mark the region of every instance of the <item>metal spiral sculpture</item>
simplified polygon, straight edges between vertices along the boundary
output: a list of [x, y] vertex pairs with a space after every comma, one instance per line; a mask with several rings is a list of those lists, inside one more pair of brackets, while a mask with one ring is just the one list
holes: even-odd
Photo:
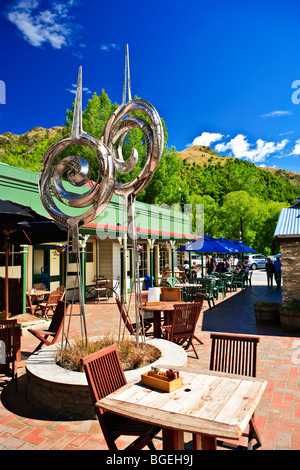
[[[111, 115], [105, 127], [100, 140], [85, 133], [82, 127], [82, 71], [81, 66], [79, 70], [71, 136], [49, 147], [42, 160], [43, 167], [39, 179], [39, 187], [40, 195], [43, 205], [53, 218], [66, 226], [72, 243], [69, 250], [77, 254], [77, 277], [82, 320], [85, 339], [87, 339], [81, 281], [79, 249], [79, 227], [92, 221], [103, 212], [111, 200], [113, 194], [124, 197], [128, 213], [128, 223], [131, 228], [134, 252], [136, 255], [135, 201], [136, 197], [149, 183], [161, 158], [164, 142], [163, 130], [160, 118], [154, 107], [146, 101], [141, 99], [131, 100], [131, 93], [128, 46], [127, 44], [125, 59], [125, 73], [122, 104]], [[147, 154], [145, 163], [139, 174], [128, 183], [118, 183], [116, 179], [116, 172], [125, 173], [132, 171], [138, 162], [138, 152], [133, 148], [131, 156], [128, 160], [123, 160], [122, 147], [127, 133], [133, 129], [140, 129], [144, 136], [147, 148]], [[90, 182], [91, 172], [89, 162], [81, 156], [68, 156], [57, 162], [60, 153], [70, 146], [75, 144], [89, 147], [95, 154], [98, 165], [98, 177], [96, 182]], [[64, 188], [64, 178], [75, 188], [86, 187], [86, 191], [82, 195]], [[74, 216], [74, 209], [86, 209], [83, 213]], [[134, 280], [136, 280], [138, 264], [135, 258]], [[143, 113], [144, 117], [131, 113]], [[119, 140], [118, 149], [114, 148]], [[138, 314], [138, 307], [136, 307], [136, 317]], [[128, 103], [126, 101], [128, 90]]]

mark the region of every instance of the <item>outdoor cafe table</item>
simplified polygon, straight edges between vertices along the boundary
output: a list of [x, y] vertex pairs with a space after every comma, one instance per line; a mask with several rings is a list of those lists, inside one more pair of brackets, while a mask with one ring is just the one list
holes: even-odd
[[193, 449], [216, 450], [216, 438], [239, 439], [246, 428], [259, 403], [268, 381], [257, 378], [201, 370], [197, 367], [190, 366], [180, 369], [180, 375], [183, 381], [183, 385], [175, 391], [168, 393], [145, 386], [138, 380], [127, 384], [121, 388], [97, 402], [96, 406], [116, 414], [161, 427], [163, 439], [163, 450], [184, 450], [184, 432], [193, 433]]
[[175, 306], [173, 305], [183, 303], [179, 301], [166, 301], [164, 302], [160, 302], [156, 304], [150, 305], [142, 306], [142, 311], [148, 311], [153, 312], [154, 324], [153, 322], [154, 338], [161, 338], [161, 318], [163, 313], [166, 324], [170, 323], [171, 316]]
[[[34, 291], [27, 291], [26, 294], [27, 301], [27, 305], [29, 308], [31, 315], [34, 315], [34, 307], [36, 307], [36, 305], [32, 305], [32, 302], [35, 298], [38, 303], [44, 300], [45, 296], [50, 294], [50, 291], [44, 290], [39, 290], [35, 289]], [[42, 300], [38, 299], [38, 297], [42, 297]]]

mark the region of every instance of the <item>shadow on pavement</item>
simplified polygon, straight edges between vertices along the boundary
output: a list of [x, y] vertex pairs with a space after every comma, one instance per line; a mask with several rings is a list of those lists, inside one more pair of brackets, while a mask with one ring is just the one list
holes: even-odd
[[283, 330], [280, 325], [257, 325], [255, 319], [253, 304], [262, 300], [270, 302], [282, 302], [282, 288], [262, 286], [258, 285], [254, 285], [246, 287], [235, 295], [221, 302], [210, 310], [205, 311], [203, 321], [202, 331], [210, 331], [230, 333], [273, 336], [299, 337], [300, 334]]

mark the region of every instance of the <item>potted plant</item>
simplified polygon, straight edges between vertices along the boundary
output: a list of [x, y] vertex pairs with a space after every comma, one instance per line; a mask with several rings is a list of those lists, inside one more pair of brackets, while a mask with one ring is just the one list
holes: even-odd
[[279, 310], [280, 318], [280, 322], [283, 329], [295, 331], [300, 331], [300, 300], [294, 299], [292, 301], [286, 302], [282, 304]]
[[258, 324], [279, 324], [280, 321], [279, 316], [279, 310], [280, 304], [276, 302], [271, 302], [262, 301], [254, 303], [254, 311], [257, 325]]

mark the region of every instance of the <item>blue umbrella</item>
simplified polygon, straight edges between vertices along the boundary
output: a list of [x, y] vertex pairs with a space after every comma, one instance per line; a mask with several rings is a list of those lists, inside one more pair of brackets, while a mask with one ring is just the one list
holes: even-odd
[[257, 253], [257, 251], [245, 245], [241, 242], [236, 240], [233, 240], [233, 241], [238, 248], [239, 248], [240, 252], [245, 253]]
[[236, 241], [230, 241], [222, 237], [221, 237], [216, 240], [228, 249], [230, 253], [239, 253], [240, 251], [239, 247], [238, 246], [235, 242]]
[[178, 248], [176, 251], [186, 251], [195, 252], [214, 253], [212, 252], [219, 253], [232, 253], [226, 245], [221, 243], [217, 240], [207, 235], [196, 239], [196, 240]]
[[224, 244], [224, 246], [225, 246], [232, 250], [232, 253], [257, 253], [257, 251], [243, 244], [242, 242], [235, 240], [230, 241], [222, 237], [221, 237], [217, 239], [217, 241]]

